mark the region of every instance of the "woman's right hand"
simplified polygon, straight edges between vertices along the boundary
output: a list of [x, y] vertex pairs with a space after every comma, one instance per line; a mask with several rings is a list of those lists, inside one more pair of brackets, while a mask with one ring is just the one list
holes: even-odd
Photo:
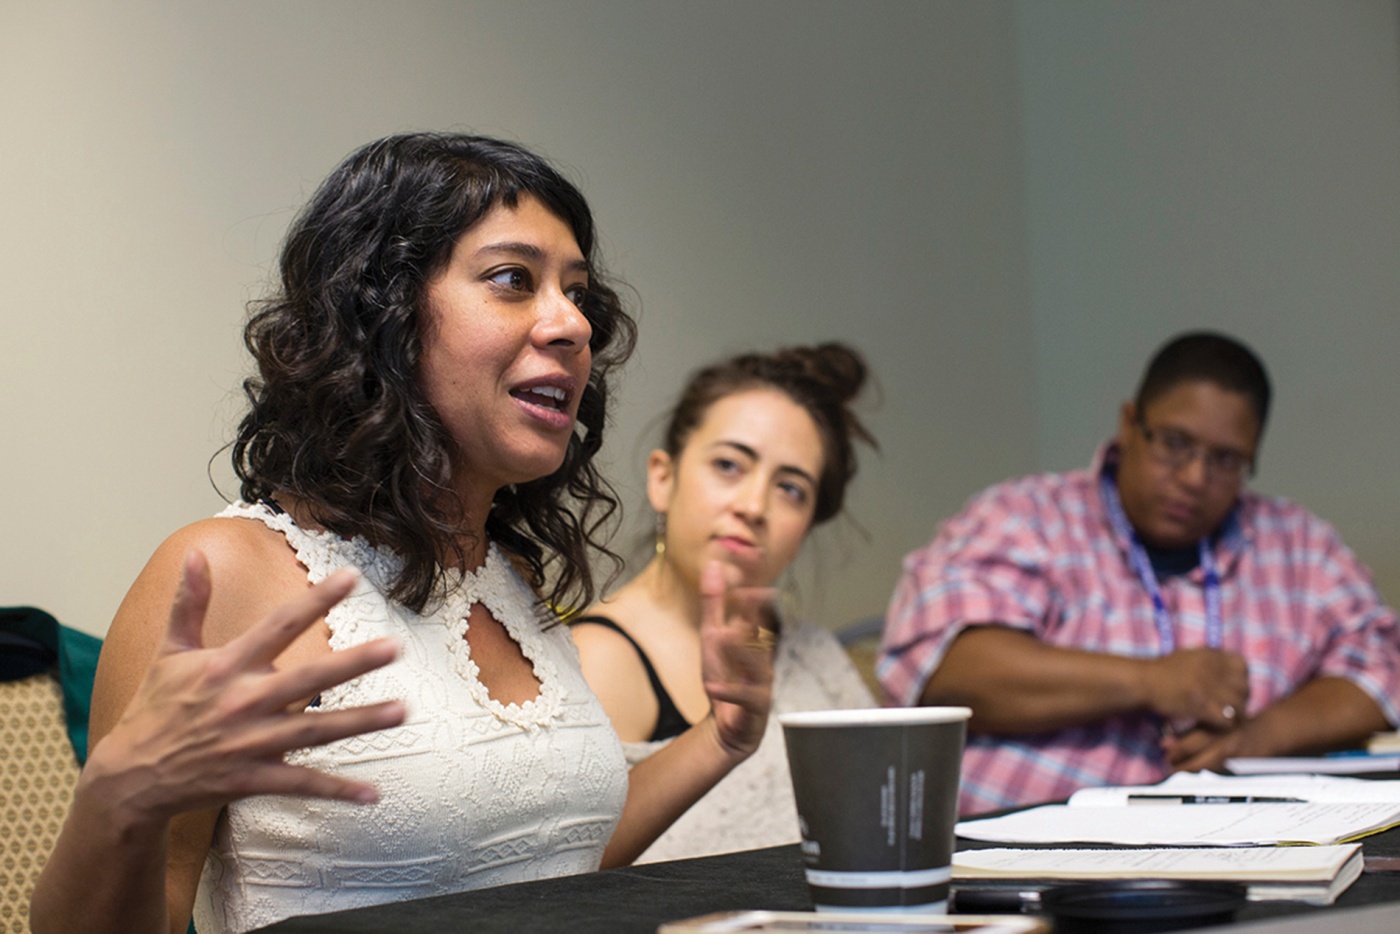
[[119, 722], [91, 751], [83, 782], [98, 787], [131, 826], [158, 826], [183, 812], [220, 807], [234, 799], [261, 794], [288, 794], [366, 802], [378, 800], [374, 786], [284, 763], [286, 752], [400, 724], [406, 715], [402, 703], [393, 701], [340, 711], [294, 711], [293, 705], [326, 689], [389, 663], [397, 655], [397, 645], [384, 639], [323, 655], [278, 671], [272, 663], [293, 640], [349, 593], [359, 578], [353, 570], [341, 570], [281, 606], [220, 648], [204, 648], [202, 632], [211, 592], [209, 565], [199, 550], [187, 553], [163, 641]]
[[626, 803], [617, 828], [603, 853], [602, 866], [606, 869], [631, 863], [682, 814], [756, 749], [762, 739], [772, 704], [774, 633], [764, 627], [771, 617], [772, 589], [737, 587], [729, 578], [729, 568], [714, 560], [703, 567], [701, 580], [702, 618], [701, 623], [702, 681], [712, 707], [709, 715], [630, 769]]
[[736, 762], [748, 757], [762, 741], [772, 704], [775, 634], [771, 626], [773, 588], [739, 587], [729, 578], [736, 575], [732, 567], [719, 561], [710, 561], [702, 568], [701, 585], [702, 619], [701, 624], [702, 676], [720, 744]]
[[[93, 704], [93, 745], [61, 834], [35, 886], [29, 918], [36, 934], [81, 931], [91, 934], [175, 934], [186, 930], [220, 808], [233, 800], [259, 794], [283, 794], [373, 802], [378, 792], [364, 783], [286, 764], [285, 753], [402, 723], [404, 706], [396, 701], [339, 711], [305, 711], [302, 705], [321, 691], [391, 662], [398, 648], [388, 639], [339, 651], [299, 652], [288, 648], [355, 587], [355, 572], [341, 571], [308, 589], [300, 566], [255, 560], [261, 527], [215, 519], [183, 530], [164, 543], [127, 595], [104, 644]], [[214, 547], [224, 581], [212, 611], [210, 571], [203, 548]], [[284, 544], [265, 539], [280, 561]]]

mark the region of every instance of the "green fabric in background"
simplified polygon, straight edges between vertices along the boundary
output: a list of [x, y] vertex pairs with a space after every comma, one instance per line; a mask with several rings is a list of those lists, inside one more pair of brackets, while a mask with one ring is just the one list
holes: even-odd
[[94, 677], [102, 640], [62, 625], [51, 615], [37, 607], [0, 607], [0, 634], [5, 638], [0, 643], [0, 678], [9, 679], [28, 676], [56, 665], [62, 692], [67, 732], [79, 765], [84, 764], [87, 756], [89, 713]]

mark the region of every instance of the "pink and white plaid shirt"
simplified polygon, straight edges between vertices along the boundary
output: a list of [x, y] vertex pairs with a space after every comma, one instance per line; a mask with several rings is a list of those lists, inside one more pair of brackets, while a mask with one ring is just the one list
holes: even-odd
[[[997, 485], [974, 497], [961, 513], [944, 524], [931, 544], [907, 556], [888, 613], [878, 672], [889, 702], [913, 706], [954, 638], [969, 625], [997, 623], [1028, 631], [1049, 644], [1135, 657], [1152, 657], [1161, 651], [1151, 600], [1128, 561], [1128, 542], [1115, 536], [1101, 499], [1098, 478], [1106, 462], [1116, 460], [1115, 448], [1102, 448], [1089, 470], [1031, 476]], [[1375, 700], [1392, 724], [1400, 723], [1400, 621], [1381, 601], [1367, 572], [1328, 524], [1292, 502], [1244, 491], [1217, 544], [1224, 629], [1222, 647], [1248, 659], [1250, 682], [1249, 713], [1257, 713], [1318, 676], [1347, 677]], [[1169, 771], [1159, 748], [1161, 720], [1144, 712], [1051, 733], [1010, 736], [970, 735], [964, 760], [960, 808], [964, 814], [1063, 798], [1083, 786], [1153, 783]], [[1180, 649], [1206, 645], [1202, 571], [1198, 569], [1160, 582]]]

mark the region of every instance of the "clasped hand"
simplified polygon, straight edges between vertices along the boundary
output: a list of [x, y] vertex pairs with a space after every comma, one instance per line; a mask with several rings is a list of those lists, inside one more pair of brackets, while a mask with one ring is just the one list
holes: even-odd
[[1162, 743], [1163, 754], [1173, 770], [1192, 771], [1220, 768], [1226, 759], [1241, 753], [1245, 736], [1246, 713], [1249, 694], [1248, 668], [1244, 658], [1237, 653], [1211, 648], [1180, 649], [1153, 661], [1153, 709], [1165, 718], [1170, 728]]
[[701, 627], [702, 677], [722, 746], [737, 760], [748, 756], [758, 747], [765, 729], [772, 702], [774, 632], [771, 588], [737, 587], [729, 579], [737, 570], [716, 560], [704, 566], [701, 577], [702, 620]]
[[1151, 661], [1149, 668], [1149, 686], [1152, 710], [1166, 719], [1178, 733], [1200, 725], [1217, 731], [1231, 729], [1246, 712], [1249, 695], [1248, 669], [1244, 658], [1237, 653], [1211, 648], [1181, 649]]
[[136, 823], [159, 824], [182, 812], [220, 807], [235, 799], [258, 794], [288, 794], [366, 802], [378, 800], [373, 786], [283, 762], [287, 752], [397, 725], [405, 718], [404, 706], [394, 701], [346, 710], [306, 712], [292, 706], [331, 687], [389, 663], [398, 653], [392, 640], [377, 640], [277, 670], [273, 663], [292, 641], [351, 591], [359, 578], [353, 570], [341, 570], [282, 606], [222, 647], [205, 648], [201, 636], [211, 590], [208, 563], [198, 551], [185, 557], [179, 590], [172, 606], [165, 637], [137, 691], [117, 725], [95, 747], [88, 763], [92, 781], [104, 782]]

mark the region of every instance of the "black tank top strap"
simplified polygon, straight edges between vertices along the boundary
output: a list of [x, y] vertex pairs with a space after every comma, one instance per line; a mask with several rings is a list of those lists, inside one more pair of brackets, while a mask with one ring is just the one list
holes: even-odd
[[570, 626], [586, 624], [600, 625], [621, 635], [633, 647], [644, 667], [658, 704], [658, 717], [649, 741], [669, 739], [682, 733], [692, 725], [683, 716], [666, 690], [649, 658], [636, 641], [615, 622], [608, 617], [596, 615], [585, 615], [570, 620]]

